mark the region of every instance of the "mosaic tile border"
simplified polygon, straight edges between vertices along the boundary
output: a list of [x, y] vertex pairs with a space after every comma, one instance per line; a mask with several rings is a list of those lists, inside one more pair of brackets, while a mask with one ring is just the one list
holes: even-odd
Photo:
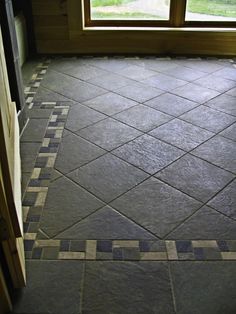
[[50, 117], [43, 141], [36, 160], [34, 168], [23, 199], [24, 233], [25, 254], [27, 259], [46, 260], [102, 260], [125, 261], [188, 261], [236, 260], [236, 240], [128, 240], [61, 240], [49, 239], [40, 231], [39, 226], [40, 219], [47, 195], [53, 169], [70, 106], [63, 102], [33, 102], [33, 98], [50, 63], [49, 59], [39, 65], [29, 85], [25, 90], [26, 96], [26, 101], [30, 110], [32, 107], [40, 109], [52, 109], [52, 113]]

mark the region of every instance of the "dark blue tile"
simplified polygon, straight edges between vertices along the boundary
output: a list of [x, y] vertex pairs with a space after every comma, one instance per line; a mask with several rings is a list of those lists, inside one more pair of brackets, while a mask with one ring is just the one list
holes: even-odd
[[29, 183], [29, 187], [39, 187], [41, 183], [41, 181], [37, 179], [31, 179]]
[[70, 251], [75, 252], [84, 252], [86, 247], [86, 241], [84, 240], [77, 240], [73, 241], [72, 239], [70, 246]]
[[229, 250], [228, 246], [226, 241], [222, 240], [218, 240], [217, 243], [219, 248], [221, 252], [228, 252]]
[[123, 260], [123, 250], [120, 248], [114, 248], [113, 251], [113, 259], [116, 260]]
[[138, 242], [140, 243], [139, 244], [140, 252], [149, 252], [150, 248], [150, 243], [149, 241], [142, 240]]
[[29, 227], [29, 223], [25, 222], [23, 224], [23, 229], [24, 233], [27, 233]]
[[42, 248], [34, 248], [33, 251], [32, 255], [32, 259], [40, 259], [41, 257], [42, 252]]
[[191, 241], [176, 241], [176, 246], [178, 254], [179, 253], [189, 253], [193, 251], [193, 250], [192, 246]]
[[63, 252], [69, 251], [70, 245], [70, 241], [68, 240], [61, 240], [60, 247], [60, 251], [65, 251]]
[[24, 240], [24, 247], [25, 251], [32, 251], [34, 243], [34, 240]]
[[97, 243], [97, 251], [100, 252], [112, 252], [112, 241], [110, 240], [98, 240]]
[[203, 248], [194, 248], [194, 253], [196, 261], [197, 260], [204, 260], [205, 258], [204, 252]]

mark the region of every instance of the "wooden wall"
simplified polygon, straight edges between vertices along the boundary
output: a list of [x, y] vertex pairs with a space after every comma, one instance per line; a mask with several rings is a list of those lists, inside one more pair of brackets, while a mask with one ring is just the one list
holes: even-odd
[[112, 29], [98, 28], [83, 29], [81, 0], [31, 0], [32, 2], [35, 34], [37, 50], [39, 53], [54, 54], [70, 53], [75, 54], [99, 54], [103, 53], [130, 54], [175, 54], [184, 55], [188, 54], [195, 55], [221, 55], [236, 56], [236, 29], [223, 29], [219, 30], [182, 28], [176, 29], [164, 28], [160, 29], [122, 29], [116, 28]]

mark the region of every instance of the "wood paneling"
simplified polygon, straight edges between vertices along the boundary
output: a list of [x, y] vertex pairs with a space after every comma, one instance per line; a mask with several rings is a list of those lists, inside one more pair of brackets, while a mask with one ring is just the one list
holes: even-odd
[[[100, 54], [104, 53], [109, 54], [158, 54], [181, 55], [209, 55], [236, 56], [236, 29], [223, 29], [219, 30], [198, 28], [200, 29], [181, 28], [177, 29], [166, 28], [146, 29], [135, 28], [126, 30], [121, 28], [107, 29], [100, 27], [83, 29], [83, 8], [80, 0], [31, 0], [33, 4], [33, 8], [37, 49], [39, 53], [56, 53], [60, 54], [64, 53], [85, 54]], [[182, 25], [183, 15], [179, 20], [173, 21], [173, 24]], [[173, 1], [176, 5], [178, 0]]]

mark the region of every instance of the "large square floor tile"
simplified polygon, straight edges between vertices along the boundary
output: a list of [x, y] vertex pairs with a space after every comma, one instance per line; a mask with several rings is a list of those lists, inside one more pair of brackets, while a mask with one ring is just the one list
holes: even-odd
[[156, 88], [161, 89], [165, 91], [170, 91], [180, 86], [187, 84], [187, 82], [183, 80], [177, 79], [167, 75], [160, 73], [156, 74], [156, 75], [143, 80], [142, 81], [143, 83]]
[[236, 123], [234, 123], [234, 124], [230, 126], [226, 129], [221, 132], [220, 135], [221, 135], [229, 139], [236, 141]]
[[87, 217], [67, 230], [58, 235], [56, 238], [67, 239], [82, 239], [86, 240], [91, 239], [91, 240], [96, 239], [119, 239], [117, 240], [124, 239], [124, 240], [131, 239], [137, 240], [138, 239], [156, 239], [153, 235], [126, 217], [122, 215], [112, 208], [108, 206], [106, 206]]
[[180, 64], [189, 68], [207, 73], [213, 73], [223, 68], [225, 66], [222, 64], [220, 64], [216, 61], [202, 60], [200, 60], [196, 58], [194, 61], [194, 59], [190, 60], [186, 59], [187, 60], [177, 60], [176, 63]]
[[117, 89], [132, 83], [134, 81], [119, 75], [111, 73], [106, 74], [108, 75], [99, 76], [92, 79], [88, 81], [90, 83], [94, 85], [98, 86], [107, 90], [113, 91]]
[[236, 284], [236, 263], [228, 261], [227, 262], [217, 261], [211, 262], [172, 262], [170, 268], [174, 290], [176, 309], [178, 314], [214, 314], [218, 313], [231, 314], [235, 312], [236, 304], [235, 294]]
[[106, 118], [106, 116], [101, 113], [98, 112], [85, 106], [78, 104], [76, 104], [70, 109], [65, 127], [69, 130], [73, 132], [75, 132], [96, 122], [97, 122]]
[[173, 92], [175, 94], [179, 96], [181, 96], [197, 103], [202, 104], [219, 95], [220, 94], [216, 91], [191, 83], [181, 87], [176, 88]]
[[147, 135], [143, 135], [135, 140], [124, 145], [113, 151], [114, 154], [119, 157], [140, 168], [148, 173], [153, 174], [165, 167], [184, 154], [183, 151], [171, 145], [165, 143], [151, 136]]
[[82, 262], [74, 261], [29, 261], [26, 263], [27, 277], [27, 284], [26, 288], [22, 289], [21, 293], [18, 298], [14, 307], [14, 314], [44, 314], [48, 313], [53, 314], [77, 314], [81, 313], [80, 308], [81, 308], [82, 284], [84, 265]]
[[135, 129], [113, 119], [108, 118], [84, 129], [78, 132], [79, 135], [86, 139], [107, 150], [111, 150], [133, 139], [142, 134], [142, 133]]
[[104, 203], [99, 200], [94, 196], [76, 184], [64, 177], [58, 179], [50, 184], [49, 189], [40, 223], [40, 228], [48, 235], [52, 237], [63, 231], [93, 212], [99, 208], [103, 207]]
[[221, 93], [225, 92], [232, 88], [236, 86], [236, 82], [220, 77], [218, 77], [214, 75], [211, 75], [204, 77], [197, 80], [194, 83], [201, 86], [215, 90]]
[[227, 240], [227, 239], [231, 240], [236, 239], [236, 222], [222, 214], [211, 208], [207, 206], [204, 206], [195, 213], [182, 224], [171, 233], [168, 235], [168, 239], [177, 240], [186, 240], [193, 239], [197, 240], [202, 239], [216, 240], [217, 239], [221, 240], [223, 239]]
[[200, 78], [207, 75], [206, 74], [206, 73], [199, 71], [196, 69], [192, 69], [182, 66], [178, 66], [173, 68], [165, 70], [162, 72], [166, 74], [174, 77], [180, 79], [187, 81], [193, 81]]
[[139, 66], [133, 65], [131, 65], [127, 67], [116, 72], [123, 76], [127, 77], [134, 80], [140, 81], [149, 77], [156, 75], [156, 72], [154, 71], [149, 70]]
[[32, 143], [23, 142], [20, 144], [20, 148], [21, 162], [22, 172], [32, 172], [32, 171], [34, 167], [35, 163], [39, 150], [41, 146], [41, 143], [36, 143], [32, 142]]
[[133, 83], [135, 84], [128, 85], [116, 90], [116, 94], [117, 93], [131, 99], [140, 103], [142, 103], [159, 95], [163, 93], [163, 90], [158, 89], [150, 86], [148, 86], [142, 83]]
[[[206, 105], [214, 109], [227, 113], [231, 115], [236, 116], [236, 98], [232, 96], [224, 94], [222, 95], [221, 95], [208, 102]], [[235, 83], [236, 85], [236, 82]]]
[[214, 75], [228, 79], [236, 81], [236, 69], [234, 68], [224, 67], [226, 68], [221, 69], [218, 71], [214, 73]]
[[141, 105], [137, 105], [114, 116], [114, 118], [131, 126], [140, 130], [141, 131], [146, 132], [172, 119], [172, 117], [166, 114], [146, 106]]
[[21, 141], [24, 142], [32, 142], [36, 143], [37, 142], [41, 143], [44, 137], [48, 123], [48, 119], [30, 119], [21, 137]]
[[164, 237], [176, 227], [183, 222], [186, 218], [194, 213], [202, 204], [188, 196], [154, 178], [151, 178], [146, 181], [117, 199], [111, 203], [111, 206], [115, 208], [126, 216], [158, 236], [162, 238]]
[[84, 103], [86, 105], [107, 115], [112, 115], [117, 113], [134, 106], [138, 103], [132, 100], [110, 92], [103, 95], [97, 97]]
[[178, 189], [199, 200], [205, 202], [215, 195], [218, 192], [230, 181], [234, 178], [232, 174], [209, 163], [193, 156], [189, 155], [186, 155], [181, 158], [156, 175], [157, 177], [173, 186]]
[[201, 106], [199, 107], [194, 109], [182, 115], [181, 118], [182, 119], [193, 124], [206, 129], [215, 133], [219, 132], [236, 121], [235, 117], [229, 115], [222, 112], [217, 111], [211, 108], [205, 106]]
[[109, 202], [118, 196], [125, 192], [145, 179], [149, 176], [142, 171], [138, 169], [116, 157], [110, 154], [107, 154], [86, 165], [76, 170], [69, 175], [70, 178], [103, 200]]
[[213, 138], [201, 145], [193, 151], [193, 154], [206, 160], [220, 167], [235, 173], [236, 175], [236, 147], [235, 142], [229, 139], [225, 138], [221, 136], [216, 136]]
[[159, 139], [169, 143], [187, 151], [191, 150], [214, 135], [214, 133], [208, 131], [200, 128], [191, 124], [178, 119], [175, 119], [151, 131], [149, 134]]
[[224, 189], [211, 200], [208, 204], [210, 206], [216, 209], [226, 215], [234, 219], [236, 219], [236, 180], [235, 180], [231, 183]]
[[128, 314], [132, 313], [139, 314], [173, 314], [174, 310], [167, 264], [162, 262], [111, 262], [87, 262], [85, 270], [85, 281], [83, 299], [83, 313], [111, 314]]
[[73, 134], [69, 134], [62, 139], [56, 161], [55, 166], [56, 169], [65, 174], [83, 165], [100, 156], [106, 152], [100, 148], [78, 136]]
[[61, 73], [49, 70], [45, 76], [42, 82], [42, 86], [47, 88], [73, 100], [80, 102], [88, 100], [103, 94], [106, 92], [103, 88], [97, 87], [86, 82], [80, 80]]
[[159, 110], [163, 112], [177, 117], [178, 116], [192, 109], [199, 105], [196, 103], [186, 99], [169, 93], [165, 93], [157, 97], [146, 102], [145, 105], [147, 105], [155, 109]]

